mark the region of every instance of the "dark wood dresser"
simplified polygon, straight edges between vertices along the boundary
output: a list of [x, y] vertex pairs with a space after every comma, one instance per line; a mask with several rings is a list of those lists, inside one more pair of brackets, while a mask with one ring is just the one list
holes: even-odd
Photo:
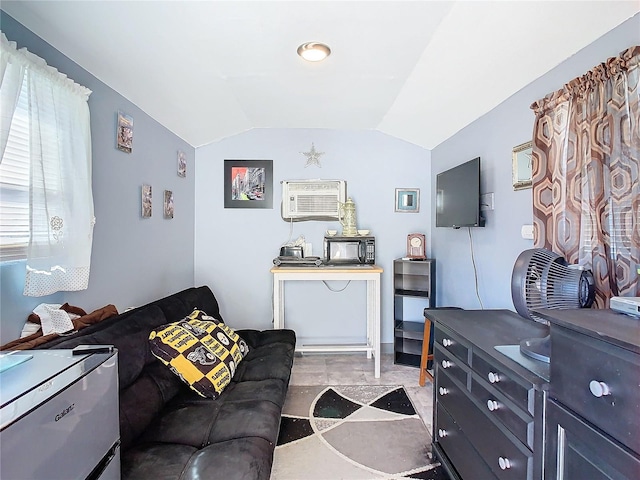
[[427, 314], [435, 322], [434, 357], [435, 388], [434, 395], [433, 445], [436, 454], [453, 479], [541, 479], [543, 470], [544, 404], [549, 365], [536, 361], [538, 375], [493, 347], [503, 346], [518, 350], [519, 342], [523, 339], [545, 337], [549, 329], [542, 324], [527, 320], [508, 310], [436, 310]]
[[547, 403], [546, 428], [545, 479], [581, 479], [597, 480], [604, 479], [640, 479], [640, 319], [607, 310], [541, 310], [540, 314], [551, 323], [551, 379]]
[[[633, 480], [640, 478], [640, 320], [607, 310], [576, 309], [572, 310], [540, 310], [540, 314], [550, 321], [550, 328], [523, 318], [508, 310], [433, 310], [428, 317], [435, 322], [434, 372], [435, 376], [433, 435], [434, 452], [453, 479], [594, 480], [604, 479]], [[551, 364], [533, 360], [519, 354], [519, 342], [525, 339], [543, 337], [551, 333]]]

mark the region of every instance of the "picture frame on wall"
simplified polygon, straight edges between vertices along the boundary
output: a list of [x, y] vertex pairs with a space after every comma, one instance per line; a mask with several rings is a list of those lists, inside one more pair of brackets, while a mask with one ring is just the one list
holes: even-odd
[[152, 214], [152, 186], [150, 185], [143, 184], [141, 188], [141, 212], [142, 218], [151, 218]]
[[512, 170], [513, 188], [515, 191], [525, 189], [532, 187], [532, 141], [528, 141], [517, 146], [512, 149]]
[[273, 202], [273, 160], [229, 160], [225, 159], [224, 164], [224, 208], [246, 208], [271, 209]]
[[133, 117], [118, 110], [117, 115], [117, 131], [116, 135], [117, 139], [117, 149], [126, 153], [132, 153], [133, 128]]
[[179, 177], [186, 177], [186, 171], [187, 167], [186, 162], [186, 156], [184, 152], [182, 151], [178, 151], [178, 168], [177, 173]]
[[395, 188], [395, 212], [414, 213], [418, 213], [420, 204], [420, 192], [418, 188]]
[[164, 190], [164, 218], [169, 219], [174, 218], [174, 201], [173, 192], [169, 190]]

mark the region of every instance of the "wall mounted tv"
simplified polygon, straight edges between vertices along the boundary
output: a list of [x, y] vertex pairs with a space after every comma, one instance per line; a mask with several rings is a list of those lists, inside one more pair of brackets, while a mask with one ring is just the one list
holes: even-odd
[[438, 174], [436, 180], [436, 227], [450, 227], [454, 228], [467, 227], [484, 227], [484, 220], [480, 213], [480, 157], [474, 159]]

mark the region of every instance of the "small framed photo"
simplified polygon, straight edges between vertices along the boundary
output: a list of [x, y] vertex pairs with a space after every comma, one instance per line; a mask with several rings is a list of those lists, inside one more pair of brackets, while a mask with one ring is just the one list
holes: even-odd
[[415, 213], [419, 213], [420, 191], [416, 188], [395, 188], [395, 212]]
[[174, 200], [172, 191], [166, 190], [164, 192], [164, 218], [171, 219], [174, 217]]
[[141, 190], [142, 194], [141, 195], [141, 210], [142, 218], [150, 218], [152, 215], [152, 186], [143, 184]]
[[133, 128], [133, 118], [125, 113], [118, 111], [117, 116], [117, 149], [126, 153], [132, 153]]
[[273, 198], [273, 160], [224, 160], [224, 208], [252, 208], [271, 209]]
[[184, 152], [180, 151], [178, 151], [178, 168], [177, 173], [179, 177], [186, 177], [186, 167], [187, 169], [186, 160], [186, 156]]
[[513, 189], [518, 190], [526, 189], [532, 187], [532, 142], [530, 141], [517, 146], [512, 149], [512, 167]]

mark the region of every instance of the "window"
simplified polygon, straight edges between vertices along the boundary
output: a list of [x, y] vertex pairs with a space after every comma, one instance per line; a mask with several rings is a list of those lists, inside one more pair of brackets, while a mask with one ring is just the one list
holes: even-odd
[[34, 296], [48, 295], [56, 292], [87, 289], [88, 284], [94, 219], [91, 185], [91, 138], [88, 99], [91, 91], [68, 78], [25, 49], [17, 49], [15, 42], [9, 42], [4, 34], [0, 34], [2, 54], [0, 58], [0, 102], [3, 118], [0, 127], [0, 261], [26, 259], [25, 295]]
[[29, 141], [28, 102], [26, 93], [27, 88], [25, 76], [15, 112], [10, 129], [6, 147], [0, 166], [0, 261], [17, 260], [26, 259], [29, 240], [29, 180], [30, 164]]

